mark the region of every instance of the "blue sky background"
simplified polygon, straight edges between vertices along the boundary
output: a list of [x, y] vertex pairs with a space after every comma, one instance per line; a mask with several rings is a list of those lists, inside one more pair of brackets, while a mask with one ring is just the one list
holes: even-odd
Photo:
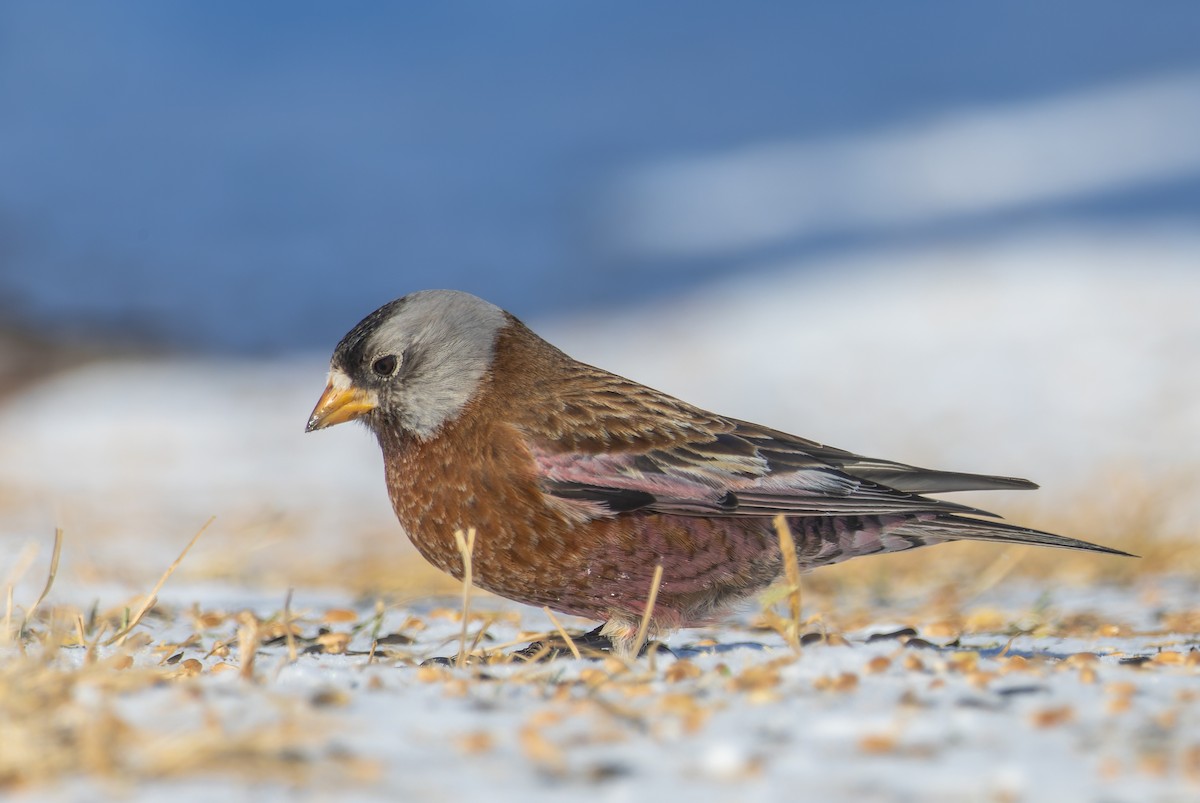
[[[1014, 109], [1200, 74], [1200, 4], [1167, 1], [1150, 6], [1074, 0], [1054, 4], [558, 2], [341, 4], [321, 3], [0, 2], [0, 319], [70, 333], [113, 332], [186, 348], [267, 353], [328, 348], [357, 318], [392, 297], [433, 285], [470, 290], [526, 316], [610, 307], [672, 294], [783, 258], [799, 264], [835, 252], [1063, 223], [1103, 226], [1200, 219], [1200, 170], [1186, 153], [1179, 167], [1086, 187], [878, 224], [875, 217], [850, 214], [854, 222], [787, 226], [767, 238], [734, 237], [726, 247], [643, 248], [624, 234], [644, 223], [630, 193], [665, 165], [702, 165], [748, 149], [853, 142], [944, 120]], [[672, 220], [680, 182], [648, 216]], [[905, 207], [904, 185], [890, 202]]]

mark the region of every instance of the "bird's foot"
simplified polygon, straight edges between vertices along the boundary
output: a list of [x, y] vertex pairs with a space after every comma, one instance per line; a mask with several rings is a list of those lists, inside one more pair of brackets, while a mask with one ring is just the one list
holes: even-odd
[[[576, 650], [580, 658], [596, 659], [620, 652], [616, 644], [610, 637], [602, 633], [603, 625], [571, 640], [575, 650], [574, 652], [564, 638], [557, 637], [533, 642], [527, 647], [509, 654], [517, 660], [542, 662], [565, 658], [574, 657]], [[644, 645], [639, 653], [639, 658], [650, 652], [673, 654], [667, 646], [655, 640]]]
[[[508, 653], [508, 657], [519, 662], [547, 662], [564, 658], [574, 658], [576, 651], [582, 659], [598, 659], [621, 652], [613, 640], [602, 632], [603, 625], [572, 639], [570, 645], [564, 638], [556, 637], [535, 641], [524, 648]], [[651, 641], [644, 645], [639, 653], [639, 658], [651, 652], [676, 656], [663, 642]], [[453, 667], [459, 666], [457, 656], [428, 658], [419, 665]], [[489, 662], [483, 656], [472, 655], [467, 657], [464, 665], [471, 666]]]
[[[458, 656], [439, 656], [424, 660], [418, 665], [422, 667], [429, 666], [436, 666], [453, 668], [459, 666]], [[485, 657], [478, 655], [468, 655], [463, 663], [464, 666], [474, 666], [486, 663]]]
[[[570, 644], [563, 638], [557, 637], [536, 641], [521, 649], [509, 654], [517, 660], [542, 662], [561, 658], [574, 657], [576, 650], [581, 658], [599, 658], [613, 652], [615, 648], [612, 639], [601, 633], [602, 627], [598, 627], [585, 634], [572, 638]], [[571, 645], [575, 648], [573, 652]]]

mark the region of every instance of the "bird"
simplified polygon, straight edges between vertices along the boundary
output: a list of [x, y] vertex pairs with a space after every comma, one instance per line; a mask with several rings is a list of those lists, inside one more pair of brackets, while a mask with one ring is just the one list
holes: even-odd
[[783, 516], [793, 536], [797, 564], [803, 571], [857, 557], [962, 539], [1047, 546], [1128, 556], [1123, 551], [995, 520], [995, 514], [925, 494], [970, 490], [1037, 488], [1026, 479], [936, 470], [861, 455], [707, 410], [600, 368], [577, 361], [537, 335], [514, 315], [474, 295], [454, 290], [423, 290], [398, 298], [369, 314], [343, 337], [331, 356], [327, 385], [306, 424], [307, 433], [356, 419], [374, 432], [382, 452], [387, 490], [397, 520], [420, 554], [437, 568], [461, 580], [465, 564], [455, 533], [475, 529], [471, 578], [478, 587], [511, 600], [602, 623], [587, 636], [622, 655], [635, 651], [646, 636], [638, 630], [649, 607], [647, 634], [658, 639], [678, 629], [712, 624], [732, 608], [775, 583], [786, 571], [775, 519]]

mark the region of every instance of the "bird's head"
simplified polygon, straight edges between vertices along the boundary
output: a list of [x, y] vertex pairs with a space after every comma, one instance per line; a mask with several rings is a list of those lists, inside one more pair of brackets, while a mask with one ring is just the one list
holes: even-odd
[[448, 290], [431, 290], [414, 293], [386, 304], [362, 320], [340, 342], [332, 355], [327, 386], [310, 417], [305, 431], [309, 432], [358, 418], [378, 433], [386, 427], [427, 440], [446, 422], [454, 419], [472, 398], [492, 363], [498, 333], [509, 321], [502, 309], [467, 293]]

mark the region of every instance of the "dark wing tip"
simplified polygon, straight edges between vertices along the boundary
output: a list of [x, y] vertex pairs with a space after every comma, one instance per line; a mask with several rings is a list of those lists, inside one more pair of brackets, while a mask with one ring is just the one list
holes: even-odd
[[613, 513], [625, 513], [651, 506], [657, 501], [655, 496], [647, 492], [634, 490], [597, 486], [568, 481], [546, 480], [542, 485], [545, 492], [563, 499], [590, 502], [601, 504]]

